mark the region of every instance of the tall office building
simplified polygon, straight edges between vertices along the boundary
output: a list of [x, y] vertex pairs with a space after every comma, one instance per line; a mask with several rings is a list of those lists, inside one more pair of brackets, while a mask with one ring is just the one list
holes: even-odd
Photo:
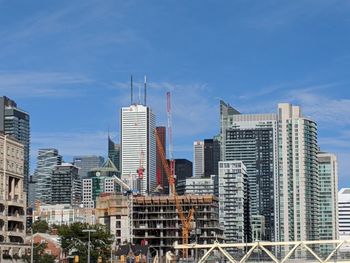
[[218, 175], [218, 163], [220, 160], [220, 143], [217, 137], [212, 139], [205, 139], [204, 142], [204, 177], [208, 178], [212, 175]]
[[[246, 166], [249, 184], [250, 198], [250, 217], [259, 218], [259, 220], [252, 220], [251, 223], [259, 222], [264, 222], [265, 226], [258, 229], [263, 229], [264, 233], [261, 234], [262, 239], [272, 241], [278, 240], [278, 179], [278, 154], [277, 150], [278, 140], [277, 134], [278, 130], [276, 114], [241, 114], [230, 106], [221, 102], [221, 108], [228, 108], [231, 110], [225, 110], [221, 116], [221, 136], [223, 143], [222, 159], [226, 161], [241, 160]], [[261, 215], [264, 219], [260, 220]], [[256, 225], [251, 227], [255, 229]]]
[[184, 180], [187, 178], [191, 178], [193, 175], [193, 163], [190, 161], [186, 159], [175, 159], [175, 171], [176, 181]]
[[219, 200], [220, 204], [219, 209], [219, 214], [220, 222], [225, 228], [226, 243], [243, 243], [251, 241], [251, 234], [249, 210], [249, 186], [246, 169], [245, 165], [240, 161], [219, 161], [219, 174], [218, 178], [219, 192]]
[[[155, 136], [156, 120], [155, 115], [149, 107], [143, 105], [135, 104], [128, 107], [123, 107], [121, 110], [121, 143], [122, 163], [121, 178], [129, 182], [133, 182], [134, 189], [138, 189], [141, 194], [147, 194], [151, 193], [156, 189], [156, 140]], [[144, 168], [143, 175], [139, 176], [137, 172], [138, 168]]]
[[343, 188], [339, 191], [338, 196], [338, 201], [339, 221], [339, 225], [338, 223], [340, 237], [341, 236], [346, 236], [348, 240], [349, 238], [350, 240], [350, 188]]
[[60, 165], [55, 166], [52, 173], [51, 188], [51, 204], [55, 205], [56, 204], [68, 204], [72, 206], [79, 206], [81, 203], [82, 187], [81, 180], [78, 174], [78, 168], [72, 164], [68, 163], [63, 163]]
[[163, 193], [168, 194], [169, 192], [169, 186], [167, 177], [165, 173], [165, 170], [162, 163], [161, 159], [161, 155], [167, 156], [166, 155], [166, 128], [163, 126], [158, 126], [160, 127], [156, 127], [156, 129], [161, 145], [163, 149], [163, 153], [159, 152], [159, 148], [157, 144], [158, 142], [156, 141], [157, 150], [156, 151], [156, 157], [157, 155], [156, 162], [157, 167], [156, 171], [157, 181], [157, 185], [161, 186], [163, 190]]
[[319, 236], [320, 240], [335, 240], [339, 238], [338, 217], [338, 168], [337, 159], [334, 154], [326, 153], [318, 153], [319, 175], [320, 186], [319, 201], [320, 206], [319, 215]]
[[199, 177], [204, 176], [204, 141], [195, 141], [193, 145], [193, 149], [194, 155], [193, 159], [194, 163], [193, 162], [194, 167], [194, 171], [193, 173], [195, 177]]
[[37, 167], [34, 173], [34, 177], [33, 178], [36, 182], [35, 191], [36, 189], [35, 200], [39, 201], [44, 204], [51, 204], [51, 195], [52, 177], [53, 169], [58, 165], [62, 164], [62, 156], [58, 154], [58, 149], [48, 148], [46, 149], [39, 149], [38, 153], [37, 162]]
[[302, 116], [300, 107], [285, 103], [278, 104], [279, 140], [279, 164], [280, 222], [280, 235], [281, 241], [310, 240], [317, 240], [319, 236], [319, 179], [317, 153], [318, 153], [317, 136], [317, 126], [315, 122], [307, 118]]
[[0, 98], [0, 132], [3, 132], [5, 134], [10, 135], [20, 141], [24, 146], [24, 188], [27, 193], [27, 183], [29, 179], [29, 164], [30, 142], [30, 118], [28, 113], [18, 108], [16, 102], [4, 96]]
[[104, 158], [101, 156], [91, 155], [87, 155], [85, 156], [77, 156], [73, 157], [73, 164], [77, 167], [79, 168], [79, 175], [81, 179], [87, 178], [88, 172], [95, 168], [97, 168], [101, 167], [104, 162]]
[[120, 171], [120, 162], [121, 152], [121, 148], [120, 144], [115, 143], [108, 135], [108, 157], [114, 164], [116, 168]]
[[24, 169], [25, 153], [24, 155], [25, 147], [18, 140], [14, 139], [7, 135], [0, 133], [0, 192], [1, 196], [0, 201], [0, 211], [1, 215], [0, 220], [0, 225], [1, 229], [0, 234], [0, 242], [23, 243], [26, 235], [26, 196], [24, 190]]

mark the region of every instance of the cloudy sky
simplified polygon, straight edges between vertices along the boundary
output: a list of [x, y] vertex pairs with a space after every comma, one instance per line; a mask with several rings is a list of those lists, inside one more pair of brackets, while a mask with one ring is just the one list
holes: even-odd
[[117, 0], [47, 1], [0, 1], [0, 93], [16, 100], [19, 106], [30, 113], [32, 133], [32, 169], [34, 168], [37, 149], [41, 147], [57, 147], [68, 162], [74, 155], [91, 154], [106, 155], [108, 129], [117, 141], [119, 134], [119, 108], [129, 104], [129, 80], [132, 73], [137, 86], [141, 84], [145, 73], [149, 80], [149, 104], [157, 114], [158, 124], [166, 124], [165, 91], [171, 91], [173, 98], [173, 113], [175, 157], [192, 158], [192, 140], [211, 137], [219, 132], [219, 100], [223, 99], [244, 113], [276, 112], [277, 102], [290, 102], [301, 105], [305, 115], [317, 121], [319, 130], [319, 142], [322, 150], [337, 153], [340, 166], [340, 187], [350, 186], [350, 34], [350, 3], [346, 1], [305, 0], [301, 1], [251, 1], [247, 0], [221, 1], [194, 0], [190, 1], [121, 1]]

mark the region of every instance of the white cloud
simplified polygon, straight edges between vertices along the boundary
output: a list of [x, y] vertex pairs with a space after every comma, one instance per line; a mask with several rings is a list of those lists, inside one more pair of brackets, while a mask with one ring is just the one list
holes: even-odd
[[100, 155], [105, 156], [107, 153], [107, 143], [108, 133], [103, 131], [93, 131], [91, 132], [51, 132], [45, 133], [39, 132], [33, 132], [31, 135], [31, 141], [32, 145], [31, 152], [32, 159], [36, 158], [38, 149], [43, 148], [57, 148], [60, 154], [64, 156], [89, 155]]
[[58, 97], [75, 96], [79, 95], [79, 91], [77, 89], [92, 82], [92, 80], [82, 75], [59, 72], [0, 72], [0, 93], [10, 96], [23, 97]]

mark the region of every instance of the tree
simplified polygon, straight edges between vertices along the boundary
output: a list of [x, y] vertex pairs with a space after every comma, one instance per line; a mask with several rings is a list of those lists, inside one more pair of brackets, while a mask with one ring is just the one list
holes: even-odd
[[58, 234], [60, 238], [62, 248], [65, 253], [71, 255], [78, 255], [80, 259], [80, 262], [87, 262], [88, 248], [88, 233], [82, 231], [85, 229], [93, 229], [97, 232], [91, 232], [90, 235], [91, 246], [90, 251], [92, 262], [97, 262], [98, 257], [101, 256], [104, 262], [109, 258], [112, 241], [112, 237], [108, 231], [107, 233], [105, 226], [101, 225], [94, 225], [92, 226], [86, 223], [81, 223], [77, 222], [70, 225], [63, 225], [58, 228]]
[[[45, 243], [36, 243], [35, 245], [34, 243], [33, 253], [33, 262], [36, 263], [54, 263], [56, 258], [55, 256], [51, 255], [45, 253], [45, 249], [47, 248], [47, 244]], [[24, 261], [28, 263], [32, 262], [31, 261], [31, 256], [29, 255], [24, 255], [23, 258]]]
[[33, 231], [34, 235], [36, 233], [46, 233], [49, 229], [48, 223], [44, 220], [38, 220], [34, 222], [32, 226]]

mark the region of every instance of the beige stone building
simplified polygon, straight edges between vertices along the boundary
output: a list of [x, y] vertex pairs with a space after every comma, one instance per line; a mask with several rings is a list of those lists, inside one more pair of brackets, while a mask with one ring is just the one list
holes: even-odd
[[26, 232], [26, 212], [25, 208], [26, 204], [26, 195], [24, 191], [24, 146], [15, 139], [7, 135], [0, 134], [0, 242], [10, 243], [24, 243]]

